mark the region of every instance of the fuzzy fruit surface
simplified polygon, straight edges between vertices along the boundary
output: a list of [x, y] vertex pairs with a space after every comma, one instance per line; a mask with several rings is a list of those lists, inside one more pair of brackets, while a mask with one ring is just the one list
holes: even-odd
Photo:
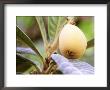
[[76, 59], [82, 57], [85, 52], [87, 46], [87, 42], [86, 38], [84, 34], [77, 26], [70, 24], [66, 24], [63, 28], [59, 36], [59, 49], [62, 55], [66, 57], [67, 58], [72, 59]]

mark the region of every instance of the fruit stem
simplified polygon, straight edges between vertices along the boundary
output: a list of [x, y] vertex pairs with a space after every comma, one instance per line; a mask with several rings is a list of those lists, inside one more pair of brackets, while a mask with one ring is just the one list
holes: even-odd
[[74, 17], [76, 16], [72, 17], [68, 17], [67, 16], [68, 24], [76, 25], [77, 20], [78, 22], [78, 17]]

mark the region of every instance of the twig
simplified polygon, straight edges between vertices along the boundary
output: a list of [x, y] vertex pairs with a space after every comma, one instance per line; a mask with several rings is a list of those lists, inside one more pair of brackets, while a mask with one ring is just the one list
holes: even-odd
[[45, 72], [45, 74], [49, 74], [50, 73], [52, 69], [55, 64], [53, 63], [51, 63], [51, 64]]

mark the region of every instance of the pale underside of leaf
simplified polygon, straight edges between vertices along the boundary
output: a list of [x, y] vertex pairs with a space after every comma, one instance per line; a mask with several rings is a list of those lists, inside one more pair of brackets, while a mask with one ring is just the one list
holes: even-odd
[[36, 55], [36, 53], [30, 48], [17, 47], [16, 49], [17, 53], [24, 54], [31, 54]]
[[53, 60], [57, 63], [59, 70], [60, 70], [65, 74], [94, 74], [94, 67], [89, 64], [85, 62], [82, 62], [78, 60], [71, 62], [70, 61], [70, 60], [58, 54], [52, 54], [52, 56], [51, 56]]
[[43, 58], [39, 52], [37, 48], [36, 46], [35, 48], [35, 46], [31, 39], [22, 31], [17, 27], [16, 26], [16, 31], [17, 37], [27, 44], [34, 52], [35, 50], [35, 52], [38, 56], [42, 62], [43, 63], [44, 63]]

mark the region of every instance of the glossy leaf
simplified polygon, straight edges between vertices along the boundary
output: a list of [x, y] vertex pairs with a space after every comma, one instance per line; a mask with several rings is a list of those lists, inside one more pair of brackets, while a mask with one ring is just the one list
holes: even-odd
[[16, 31], [17, 37], [21, 39], [23, 41], [30, 47], [40, 56], [41, 56], [40, 53], [39, 53], [31, 39], [22, 31], [17, 27], [16, 26]]
[[35, 46], [31, 39], [22, 31], [17, 27], [16, 26], [16, 31], [17, 37], [23, 41], [34, 51], [35, 51], [38, 56], [39, 56], [40, 60], [42, 60], [43, 65], [44, 63], [43, 58], [39, 52], [37, 48], [36, 46], [35, 48]]
[[35, 62], [36, 62], [37, 65], [42, 72], [44, 66], [45, 65], [43, 65], [41, 60], [38, 55], [30, 54], [22, 54], [23, 56]]

